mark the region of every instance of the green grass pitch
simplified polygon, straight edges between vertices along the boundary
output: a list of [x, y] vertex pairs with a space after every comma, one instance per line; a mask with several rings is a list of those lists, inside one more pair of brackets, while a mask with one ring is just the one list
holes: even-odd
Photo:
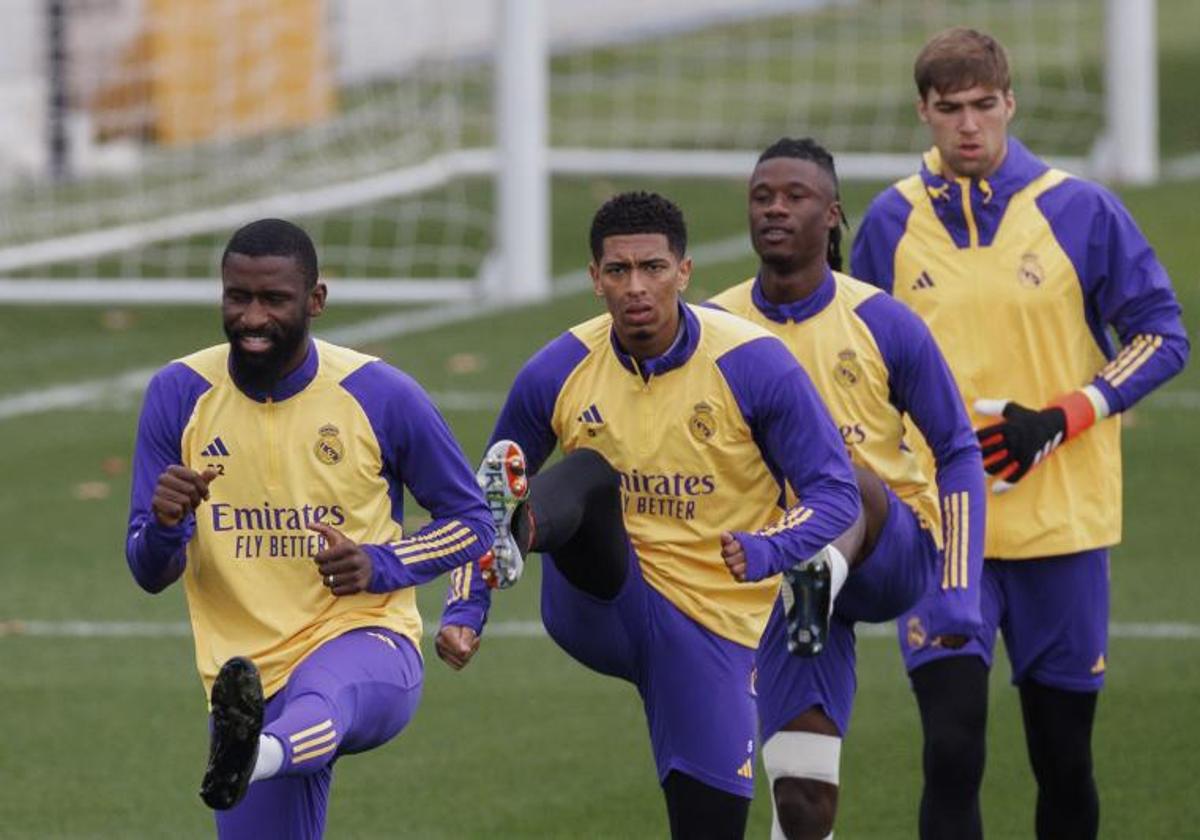
[[[186, 622], [180, 587], [154, 598], [138, 591], [124, 565], [123, 542], [137, 400], [117, 391], [99, 394], [87, 407], [0, 419], [7, 479], [0, 512], [0, 838], [212, 837], [212, 817], [196, 796], [207, 749], [205, 706], [187, 635], [113, 638], [44, 637], [21, 631], [17, 622]], [[327, 836], [448, 838], [663, 837], [668, 832], [640, 705], [632, 687], [584, 670], [544, 637], [490, 637], [467, 672], [453, 673], [437, 660], [427, 637], [425, 696], [413, 725], [387, 747], [338, 763]], [[1200, 814], [1195, 778], [1200, 745], [1200, 638], [1113, 638], [1094, 740], [1103, 837], [1174, 838], [1196, 835]], [[1125, 541], [1112, 555], [1112, 621], [1200, 625], [1200, 528], [1193, 479], [1200, 474], [1200, 376], [1196, 364], [1125, 417]], [[0, 308], [0, 401], [30, 391], [150, 368], [223, 338], [214, 308]], [[584, 291], [541, 305], [359, 346], [409, 371], [434, 394], [474, 396], [475, 405], [445, 412], [470, 457], [479, 456], [503, 394], [522, 360], [560, 330], [599, 311], [596, 299]], [[893, 639], [876, 635], [859, 640], [859, 697], [843, 755], [839, 838], [913, 838], [920, 781], [920, 745], [916, 711]], [[562, 180], [553, 187], [555, 273], [584, 268], [588, 219], [598, 202], [618, 188], [648, 187], [664, 191], [684, 207], [696, 249], [745, 236], [743, 187], [723, 182]], [[1017, 699], [1002, 658], [993, 673], [983, 817], [989, 838], [1032, 837], [1034, 787], [1024, 752]], [[1200, 323], [1200, 239], [1195, 235], [1197, 180], [1122, 192], [1172, 276], [1193, 338]], [[1162, 145], [1168, 155], [1197, 151], [1200, 122], [1192, 80], [1200, 70], [1200, 4], [1187, 0], [1159, 0]], [[739, 256], [699, 261], [689, 298], [695, 302], [754, 271], [747, 246]], [[539, 563], [534, 561], [519, 587], [498, 597], [492, 620], [538, 622]], [[341, 306], [335, 281], [317, 334], [388, 314], [377, 308]], [[769, 804], [760, 778], [748, 836], [768, 837]], [[845, 187], [845, 204], [853, 223], [880, 184]], [[419, 594], [425, 620], [436, 620], [443, 588], [439, 583]], [[488, 188], [462, 191], [489, 203]], [[141, 258], [150, 265], [162, 256], [152, 247]]]
[[[487, 638], [474, 665], [457, 675], [437, 661], [426, 638], [427, 679], [423, 704], [412, 727], [385, 748], [338, 764], [329, 822], [330, 837], [663, 837], [667, 828], [638, 699], [632, 687], [589, 673], [544, 638]], [[195, 795], [206, 751], [205, 707], [188, 638], [48, 638], [10, 632], [0, 638], [0, 690], [6, 734], [0, 760], [0, 837], [201, 837], [211, 834], [211, 817]], [[93, 407], [0, 420], [11, 482], [0, 500], [3, 535], [0, 619], [184, 622], [184, 601], [177, 587], [156, 598], [140, 593], [125, 570], [122, 545], [136, 399], [99, 399]], [[1104, 836], [1172, 837], [1186, 836], [1200, 821], [1200, 803], [1189, 791], [1200, 737], [1192, 716], [1200, 695], [1200, 639], [1118, 639], [1111, 642], [1109, 683], [1101, 698], [1095, 742]], [[1199, 537], [1191, 479], [1200, 471], [1200, 450], [1194, 438], [1200, 381], [1194, 366], [1129, 416], [1125, 438], [1126, 536], [1112, 563], [1114, 622], [1196, 622], [1200, 572], [1193, 560]], [[215, 309], [8, 309], [0, 322], [0, 396], [149, 367], [222, 338]], [[912, 837], [919, 786], [919, 737], [915, 708], [892, 639], [868, 636], [860, 641], [860, 692], [844, 760], [839, 837]], [[471, 457], [480, 452], [496, 410], [487, 397], [504, 392], [522, 359], [564, 327], [599, 311], [596, 299], [585, 291], [541, 305], [364, 346], [414, 374], [433, 392], [479, 394], [482, 405], [446, 414]], [[994, 669], [984, 809], [989, 837], [1030, 836], [1034, 791], [1020, 736], [1019, 710], [1004, 661]], [[1193, 335], [1200, 298], [1193, 270], [1200, 260], [1191, 214], [1198, 183], [1180, 183], [1123, 193], [1174, 278]], [[696, 247], [744, 235], [743, 188], [721, 182], [650, 182], [685, 207]], [[599, 196], [633, 183], [573, 180], [555, 185], [555, 270], [561, 273], [584, 265], [586, 224]], [[539, 566], [535, 561], [522, 585], [497, 599], [493, 621], [538, 620]], [[754, 263], [743, 257], [698, 266], [690, 299], [697, 300], [749, 275]], [[377, 309], [338, 306], [335, 282], [323, 330], [377, 317]], [[761, 786], [751, 814], [750, 836], [766, 837], [769, 808]], [[844, 201], [857, 219], [877, 185], [848, 185]], [[423, 615], [436, 619], [441, 585], [422, 592]], [[451, 361], [469, 353], [475, 366]]]

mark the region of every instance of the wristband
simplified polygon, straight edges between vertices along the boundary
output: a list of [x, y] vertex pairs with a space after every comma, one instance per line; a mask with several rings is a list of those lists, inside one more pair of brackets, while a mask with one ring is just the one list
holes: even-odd
[[1096, 387], [1089, 385], [1084, 388], [1065, 395], [1052, 402], [1049, 407], [1057, 407], [1063, 410], [1066, 420], [1066, 429], [1065, 440], [1071, 440], [1108, 415], [1107, 402]]

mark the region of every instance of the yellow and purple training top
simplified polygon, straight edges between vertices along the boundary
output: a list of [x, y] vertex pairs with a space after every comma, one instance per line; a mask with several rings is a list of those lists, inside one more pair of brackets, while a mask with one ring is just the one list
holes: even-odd
[[[248, 656], [258, 665], [268, 697], [284, 685], [293, 669], [319, 645], [353, 628], [378, 625], [409, 637], [418, 648], [422, 627], [412, 587], [483, 555], [495, 538], [491, 518], [466, 459], [431, 400], [413, 379], [376, 358], [314, 340], [302, 365], [267, 393], [250, 395], [237, 387], [229, 371], [229, 345], [214, 346], [172, 363], [154, 375], [146, 394], [137, 432], [126, 555], [133, 576], [144, 589], [157, 593], [182, 575], [194, 634], [197, 664], [207, 695], [221, 665], [233, 655]], [[367, 592], [337, 598], [325, 587], [311, 558], [324, 547], [324, 539], [306, 527], [312, 522], [333, 526], [370, 555], [374, 571]], [[211, 497], [177, 527], [161, 527], [150, 507], [159, 475], [172, 464], [220, 473], [209, 486]], [[434, 520], [412, 535], [402, 533], [404, 487]]]
[[[1048, 166], [1011, 137], [1005, 159], [991, 178], [944, 179], [937, 148], [927, 152], [920, 172], [898, 182], [875, 198], [860, 226], [852, 249], [851, 274], [894, 294], [927, 322], [950, 366], [968, 409], [980, 398], [1009, 399], [1035, 409], [1087, 385], [1115, 416], [1182, 369], [1190, 350], [1179, 307], [1164, 268], [1120, 201], [1103, 187]], [[1060, 447], [1010, 491], [990, 500], [985, 551], [989, 558], [1020, 559], [1053, 556], [1116, 544], [1121, 536], [1120, 420], [1111, 416]], [[1123, 348], [1118, 353], [1107, 329], [1114, 328]], [[974, 417], [977, 428], [995, 421], [991, 418]]]
[[[860, 508], [856, 484], [838, 432], [806, 375], [779, 340], [753, 324], [729, 314], [680, 303], [680, 332], [664, 355], [638, 363], [619, 346], [607, 314], [580, 324], [547, 345], [527, 362], [518, 375], [493, 432], [493, 440], [513, 439], [524, 448], [533, 474], [560, 443], [564, 453], [585, 447], [602, 454], [620, 474], [626, 527], [644, 579], [679, 610], [716, 635], [753, 649], [757, 645], [778, 592], [779, 572], [811, 556], [849, 527]], [[488, 606], [488, 591], [473, 580], [471, 587], [452, 588], [442, 623], [482, 627]], [[748, 583], [738, 583], [721, 559], [719, 534], [731, 530], [746, 550]]]
[[[754, 322], [780, 338], [806, 371], [834, 419], [852, 461], [872, 471], [909, 507], [943, 550], [941, 589], [949, 615], [969, 626], [980, 621], [978, 589], [982, 571], [985, 513], [984, 477], [979, 446], [951, 374], [928, 328], [911, 310], [874, 287], [827, 269], [824, 280], [810, 296], [792, 303], [776, 304], [767, 299], [757, 276], [714, 296], [708, 303]], [[934, 453], [936, 482], [905, 438], [922, 439]]]

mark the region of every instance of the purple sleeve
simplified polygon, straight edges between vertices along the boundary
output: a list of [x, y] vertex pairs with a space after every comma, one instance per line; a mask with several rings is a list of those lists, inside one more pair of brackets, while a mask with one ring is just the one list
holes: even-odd
[[[525, 452], [529, 476], [535, 474], [553, 452], [557, 444], [557, 437], [552, 427], [552, 417], [559, 393], [568, 376], [588, 354], [588, 349], [574, 334], [567, 332], [552, 341], [531, 358], [518, 373], [490, 437], [489, 446], [499, 440], [508, 439], [516, 441]], [[451, 582], [441, 620], [441, 626], [454, 625], [468, 626], [480, 634], [487, 619], [491, 595], [476, 567], [464, 586]]]
[[373, 571], [368, 591], [379, 593], [419, 585], [446, 571], [476, 560], [490, 548], [495, 534], [491, 517], [463, 452], [427, 393], [410, 377], [380, 360], [363, 366], [345, 378], [340, 385], [362, 406], [379, 444], [395, 521], [403, 521], [403, 487], [407, 487], [416, 502], [431, 514], [432, 521], [418, 531], [390, 544], [361, 546], [372, 559]]
[[723, 355], [717, 362], [772, 474], [789, 482], [800, 501], [772, 526], [757, 533], [736, 532], [747, 558], [747, 580], [759, 580], [780, 572], [812, 556], [851, 526], [860, 511], [860, 498], [853, 472], [839, 433], [809, 379], [788, 349], [775, 337], [762, 337], [743, 344]]
[[452, 573], [440, 621], [440, 626], [456, 625], [470, 627], [477, 635], [481, 635], [490, 610], [491, 591], [487, 586], [479, 569], [478, 560]]
[[[1037, 204], [1071, 261], [1083, 287], [1087, 320], [1097, 342], [1110, 362], [1091, 382], [1103, 395], [1113, 413], [1127, 409], [1182, 369], [1189, 355], [1189, 342], [1181, 318], [1181, 310], [1165, 270], [1127, 210], [1116, 196], [1094, 182], [1072, 178], [1038, 196]], [[1105, 330], [1107, 326], [1113, 326], [1124, 348], [1117, 354]]]
[[211, 387], [210, 383], [186, 365], [176, 362], [159, 371], [148, 384], [139, 420], [133, 458], [131, 498], [126, 541], [126, 557], [129, 568], [139, 586], [151, 593], [160, 592], [180, 577], [186, 565], [186, 546], [195, 529], [194, 515], [189, 515], [178, 526], [166, 527], [159, 524], [152, 512], [151, 505], [158, 478], [169, 466], [182, 464], [181, 437], [198, 399]]
[[873, 335], [889, 373], [890, 402], [911, 417], [932, 450], [935, 459], [944, 548], [941, 567], [941, 609], [935, 611], [939, 626], [930, 629], [931, 635], [956, 634], [970, 635], [980, 624], [980, 585], [983, 567], [986, 495], [980, 448], [955, 381], [927, 325], [903, 304], [883, 294], [872, 296], [855, 310]]
[[908, 218], [912, 210], [911, 205], [895, 187], [891, 187], [880, 194], [873, 200], [860, 224], [852, 246], [850, 265], [850, 275], [871, 284], [890, 294], [894, 287], [895, 250], [906, 229]]
[[555, 405], [562, 387], [571, 373], [588, 354], [588, 349], [574, 334], [566, 332], [545, 346], [527, 362], [517, 376], [495, 425], [488, 445], [504, 438], [516, 441], [525, 452], [529, 473], [534, 475], [553, 451], [558, 441], [551, 424]]

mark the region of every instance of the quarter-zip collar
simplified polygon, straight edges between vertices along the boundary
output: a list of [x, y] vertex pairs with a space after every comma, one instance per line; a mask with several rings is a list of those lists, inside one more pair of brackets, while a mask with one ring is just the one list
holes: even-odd
[[805, 298], [787, 303], [774, 303], [767, 299], [762, 284], [761, 271], [755, 278], [751, 291], [752, 301], [754, 305], [765, 317], [774, 322], [784, 324], [791, 322], [800, 323], [814, 316], [824, 310], [834, 298], [836, 293], [836, 283], [831, 269], [826, 265], [823, 279], [816, 289]]
[[992, 243], [1010, 198], [1048, 170], [1048, 165], [1033, 154], [1014, 137], [1009, 136], [1004, 160], [991, 178], [946, 178], [942, 176], [942, 163], [939, 151], [935, 146], [925, 153], [920, 175], [934, 211], [956, 245], [961, 248], [987, 246]]
[[679, 327], [675, 338], [670, 347], [661, 355], [640, 361], [636, 360], [622, 348], [614, 330], [610, 330], [610, 344], [618, 361], [630, 372], [640, 376], [645, 381], [679, 367], [686, 363], [694, 353], [699, 341], [701, 329], [699, 320], [690, 307], [680, 299], [678, 303], [679, 317]]

